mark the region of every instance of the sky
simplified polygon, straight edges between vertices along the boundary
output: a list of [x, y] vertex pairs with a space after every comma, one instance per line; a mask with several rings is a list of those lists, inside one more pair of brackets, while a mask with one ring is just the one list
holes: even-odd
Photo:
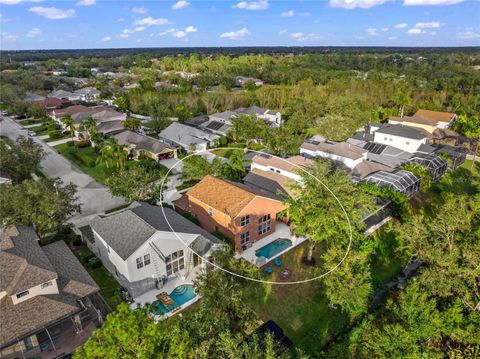
[[16, 0], [0, 0], [0, 50], [152, 47], [255, 46], [480, 46], [480, 0], [344, 0], [278, 1], [272, 0], [202, 1], [190, 0], [168, 1], [159, 0], [141, 1], [81, 0], [70, 1]]

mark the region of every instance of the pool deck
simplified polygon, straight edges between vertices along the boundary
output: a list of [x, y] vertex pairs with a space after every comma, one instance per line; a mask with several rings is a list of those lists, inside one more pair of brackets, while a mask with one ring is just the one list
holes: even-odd
[[[174, 278], [168, 280], [162, 288], [149, 291], [143, 294], [138, 297], [134, 298], [134, 302], [129, 306], [133, 309], [140, 307], [142, 307], [147, 304], [150, 304], [157, 300], [156, 296], [161, 292], [165, 292], [169, 294], [177, 287], [183, 284], [193, 284], [194, 279], [202, 272], [201, 266], [198, 266], [193, 269], [195, 270], [190, 271], [189, 275], [185, 277], [178, 276]], [[196, 297], [185, 303], [174, 311], [166, 313], [164, 316], [156, 316], [156, 319], [164, 319], [176, 314], [180, 311], [197, 301], [200, 297], [197, 295]]]
[[[242, 258], [255, 265], [258, 267], [262, 267], [262, 266], [278, 257], [287, 252], [291, 249], [297, 246], [305, 241], [307, 237], [298, 237], [291, 234], [289, 226], [288, 226], [282, 222], [276, 221], [276, 228], [275, 232], [260, 240], [252, 244], [252, 246], [241, 253], [235, 255], [234, 257], [238, 259]], [[292, 246], [289, 247], [270, 258], [260, 257], [260, 258], [255, 255], [256, 251], [274, 241], [279, 238], [283, 238], [288, 239], [292, 241]]]

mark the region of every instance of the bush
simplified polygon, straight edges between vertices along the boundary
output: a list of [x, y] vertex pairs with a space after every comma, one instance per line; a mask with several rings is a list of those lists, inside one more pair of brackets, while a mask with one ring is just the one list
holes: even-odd
[[82, 237], [80, 235], [76, 235], [74, 240], [73, 241], [73, 245], [76, 246], [81, 246], [82, 244]]
[[89, 266], [91, 269], [95, 269], [101, 267], [102, 265], [102, 263], [100, 259], [96, 257], [92, 257], [88, 262]]
[[82, 162], [87, 166], [91, 168], [95, 167], [96, 165], [96, 160], [90, 157], [85, 157], [87, 158], [82, 158]]
[[78, 148], [83, 148], [90, 147], [91, 145], [90, 141], [88, 140], [84, 140], [82, 141], [77, 141], [76, 144]]
[[86, 263], [89, 263], [91, 259], [95, 258], [95, 255], [91, 252], [89, 251], [85, 253], [81, 256], [82, 260]]
[[233, 248], [234, 247], [234, 243], [232, 239], [226, 236], [222, 233], [219, 231], [215, 231], [211, 233], [213, 235], [219, 239], [223, 242], [227, 244], [231, 247]]
[[74, 146], [74, 142], [72, 141], [70, 141], [66, 143], [68, 147], [73, 147]]
[[57, 139], [62, 137], [62, 132], [58, 130], [52, 130], [54, 131], [49, 131], [48, 134], [50, 139]]
[[182, 214], [183, 216], [184, 217], [197, 225], [200, 225], [200, 223], [198, 219], [198, 218], [191, 214], [187, 212]]
[[60, 130], [60, 126], [59, 125], [55, 123], [50, 123], [52, 124], [48, 124], [48, 130], [52, 130], [50, 131], [56, 130]]

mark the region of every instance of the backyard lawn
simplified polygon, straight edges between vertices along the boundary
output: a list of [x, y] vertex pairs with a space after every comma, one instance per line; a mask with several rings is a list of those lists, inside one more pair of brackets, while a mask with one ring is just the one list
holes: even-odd
[[[330, 336], [338, 334], [348, 326], [350, 322], [349, 317], [339, 309], [334, 309], [329, 306], [329, 302], [324, 293], [322, 278], [308, 283], [289, 285], [280, 285], [260, 284], [251, 282], [248, 287], [249, 302], [263, 321], [272, 319], [282, 327], [289, 338], [299, 347], [314, 357], [326, 343]], [[395, 276], [406, 263], [406, 258], [397, 254], [395, 250], [398, 244], [390, 232], [380, 229], [374, 236], [370, 237], [372, 241], [380, 241], [380, 248], [372, 265], [373, 282], [376, 289]], [[302, 257], [306, 255], [309, 243], [305, 242], [281, 256], [282, 264], [281, 268], [276, 268], [271, 261], [270, 264], [275, 272], [265, 279], [277, 281], [279, 272], [286, 268], [292, 270], [292, 276], [289, 281], [303, 280], [320, 275], [323, 271], [320, 267], [319, 258], [325, 249], [318, 245], [313, 253], [317, 261], [317, 265], [313, 267], [304, 266], [300, 261]], [[334, 271], [331, 275], [335, 275]]]

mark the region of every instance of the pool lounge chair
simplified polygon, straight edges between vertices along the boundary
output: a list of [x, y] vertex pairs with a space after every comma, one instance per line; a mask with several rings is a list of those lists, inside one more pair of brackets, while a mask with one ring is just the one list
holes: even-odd
[[275, 258], [274, 263], [276, 267], [281, 267], [282, 263], [280, 258]]

